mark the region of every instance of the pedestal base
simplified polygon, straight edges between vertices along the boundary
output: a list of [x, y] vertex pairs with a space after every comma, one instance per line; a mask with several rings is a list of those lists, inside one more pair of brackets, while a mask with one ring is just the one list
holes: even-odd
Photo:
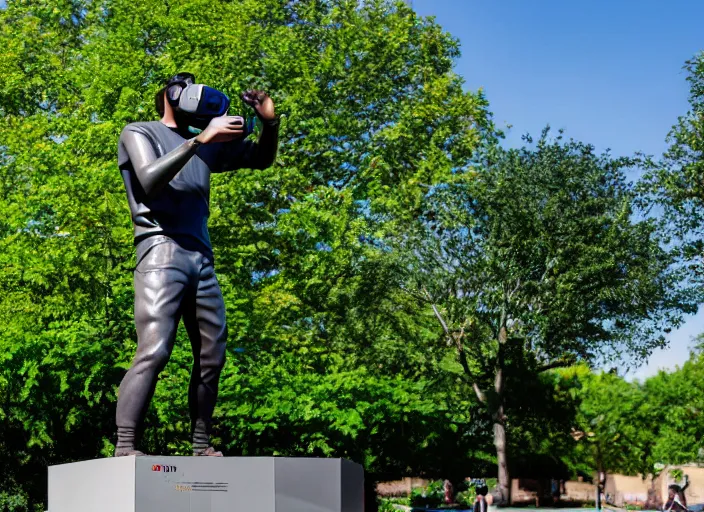
[[135, 456], [99, 459], [49, 467], [48, 486], [48, 512], [295, 512], [363, 512], [363, 470], [361, 466], [343, 459], [248, 457], [183, 457]]

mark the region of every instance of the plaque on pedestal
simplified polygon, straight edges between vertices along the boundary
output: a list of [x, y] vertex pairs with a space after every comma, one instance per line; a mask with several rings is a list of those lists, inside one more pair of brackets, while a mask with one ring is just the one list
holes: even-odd
[[48, 486], [48, 512], [313, 512], [363, 512], [363, 470], [361, 466], [343, 459], [252, 457], [188, 457], [133, 456], [99, 459], [49, 467]]

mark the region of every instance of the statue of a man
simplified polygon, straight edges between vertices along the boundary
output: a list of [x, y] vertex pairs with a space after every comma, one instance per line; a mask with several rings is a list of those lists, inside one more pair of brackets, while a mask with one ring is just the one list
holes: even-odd
[[133, 223], [136, 254], [134, 314], [138, 340], [136, 355], [120, 386], [116, 414], [118, 439], [114, 456], [143, 455], [135, 446], [135, 439], [142, 426], [159, 374], [169, 359], [174, 344], [178, 323], [182, 317], [191, 342], [194, 361], [188, 393], [194, 455], [221, 456], [209, 443], [212, 416], [217, 398], [219, 377], [225, 361], [226, 329], [224, 302], [214, 270], [213, 254], [208, 232], [210, 174], [244, 168], [265, 169], [274, 163], [278, 142], [278, 121], [271, 98], [263, 91], [246, 91], [241, 98], [254, 109], [263, 126], [257, 143], [245, 138], [247, 129], [241, 116], [226, 116], [230, 101], [222, 92], [195, 82], [193, 74], [181, 73], [168, 80], [156, 96], [156, 106], [162, 120], [129, 124], [119, 137], [118, 163], [124, 182]]

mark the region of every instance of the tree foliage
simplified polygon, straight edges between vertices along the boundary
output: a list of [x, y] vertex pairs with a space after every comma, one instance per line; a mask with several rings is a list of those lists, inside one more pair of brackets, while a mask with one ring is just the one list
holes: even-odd
[[[116, 389], [136, 348], [132, 314], [132, 230], [116, 159], [117, 137], [126, 123], [156, 119], [152, 98], [167, 77], [184, 70], [235, 98], [247, 87], [268, 89], [282, 117], [280, 153], [273, 168], [213, 176], [210, 227], [231, 336], [217, 412], [216, 439], [227, 454], [341, 456], [364, 463], [370, 481], [404, 475], [459, 478], [493, 471], [509, 449], [512, 468], [541, 457], [547, 470], [586, 471], [598, 463], [638, 472], [653, 461], [684, 461], [700, 453], [700, 390], [663, 375], [633, 387], [613, 377], [540, 371], [576, 361], [592, 363], [615, 353], [642, 357], [662, 343], [661, 328], [675, 326], [699, 299], [683, 280], [687, 268], [673, 266], [672, 243], [655, 220], [638, 218], [634, 189], [624, 173], [638, 161], [595, 154], [589, 145], [543, 136], [534, 148], [501, 150], [484, 95], [466, 91], [452, 67], [460, 46], [431, 19], [418, 18], [404, 3], [387, 0], [240, 0], [236, 1], [10, 0], [0, 11], [0, 253], [0, 507], [11, 511], [43, 510], [47, 465], [112, 454]], [[697, 254], [700, 197], [702, 58], [689, 62], [693, 109], [674, 129], [667, 171], [650, 175], [679, 240], [689, 240], [685, 259]], [[146, 450], [161, 453], [186, 454], [188, 433], [186, 390], [192, 356], [182, 329], [171, 361], [161, 376], [147, 422]], [[610, 448], [616, 435], [639, 443], [632, 459]], [[641, 438], [632, 426], [656, 417], [660, 438]], [[502, 449], [490, 454], [492, 423], [509, 430]], [[694, 357], [677, 374], [700, 383], [701, 356]], [[592, 430], [594, 444], [574, 444], [567, 427]], [[630, 405], [622, 415], [612, 407], [614, 397]], [[604, 446], [598, 459], [589, 447]]]
[[[230, 347], [217, 414], [219, 440], [229, 454], [296, 454], [348, 456], [364, 463], [371, 474], [414, 472], [423, 456], [432, 451], [437, 471], [449, 464], [439, 454], [451, 449], [460, 461], [478, 449], [469, 432], [472, 406], [463, 398], [445, 398], [435, 376], [438, 352], [414, 342], [430, 335], [427, 316], [401, 295], [372, 223], [373, 215], [384, 215], [386, 222], [415, 211], [425, 188], [451, 172], [453, 161], [467, 158], [491, 125], [484, 97], [464, 90], [452, 67], [459, 45], [433, 21], [417, 17], [405, 4], [379, 0], [242, 0], [238, 2], [83, 0], [11, 1], [0, 12], [0, 117], [0, 306], [2, 453], [2, 490], [20, 487], [17, 511], [43, 501], [46, 465], [111, 454], [115, 390], [135, 350], [131, 282], [133, 259], [129, 215], [116, 162], [116, 142], [121, 129], [129, 122], [156, 119], [152, 98], [164, 79], [182, 70], [234, 97], [248, 87], [268, 89], [282, 117], [280, 157], [271, 169], [214, 176], [210, 225], [217, 267], [227, 307]], [[188, 433], [186, 389], [191, 355], [182, 330], [171, 362], [161, 377], [149, 417], [146, 450], [183, 454]]]
[[400, 264], [407, 270], [409, 292], [433, 311], [458, 359], [457, 370], [487, 406], [494, 423], [502, 499], [509, 498], [505, 430], [510, 419], [505, 410], [507, 377], [516, 367], [529, 368], [535, 372], [580, 361], [588, 364], [626, 356], [644, 359], [654, 348], [664, 346], [663, 330], [680, 324], [683, 314], [696, 311], [697, 291], [684, 285], [686, 274], [673, 264], [677, 261], [664, 245], [656, 220], [636, 217], [636, 190], [625, 173], [639, 163], [636, 159], [596, 155], [592, 146], [559, 137], [551, 141], [547, 129], [533, 148], [505, 150], [492, 146], [480, 158], [428, 192], [422, 215], [411, 232], [401, 232], [394, 240], [405, 257]]
[[702, 253], [704, 249], [704, 232], [702, 228], [704, 217], [704, 153], [704, 51], [686, 62], [684, 67], [690, 87], [690, 94], [689, 98], [690, 110], [679, 118], [677, 123], [673, 126], [668, 136], [669, 147], [662, 160], [654, 162], [643, 183], [643, 189], [646, 193], [645, 207], [654, 210], [667, 220], [667, 232], [673, 241], [673, 245], [679, 249], [682, 263], [692, 270], [690, 278], [694, 281], [701, 283], [702, 271]]
[[700, 378], [704, 363], [700, 344], [691, 353], [689, 359], [671, 372], [662, 371], [642, 382], [625, 380], [614, 372], [594, 373], [584, 365], [553, 372], [557, 400], [573, 405], [575, 414], [572, 420], [572, 445], [560, 443], [558, 439], [565, 439], [564, 431], [548, 442], [550, 450], [558, 454], [573, 473], [585, 468], [607, 472], [641, 476], [656, 475], [667, 465], [687, 464], [701, 461], [704, 448], [701, 441], [704, 427], [701, 417], [704, 395]]
[[653, 457], [656, 462], [675, 464], [683, 464], [704, 461], [704, 422], [701, 417], [704, 406], [704, 391], [701, 378], [704, 371], [704, 354], [702, 350], [700, 335], [698, 346], [692, 352], [689, 359], [673, 372], [661, 372], [645, 381], [644, 388], [651, 401], [651, 414], [649, 420], [657, 426], [657, 434], [653, 449]]

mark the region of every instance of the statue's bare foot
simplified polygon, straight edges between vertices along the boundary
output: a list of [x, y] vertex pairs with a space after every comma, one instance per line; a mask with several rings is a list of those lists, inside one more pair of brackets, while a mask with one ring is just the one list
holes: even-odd
[[196, 456], [204, 456], [219, 457], [223, 457], [223, 456], [222, 452], [218, 451], [217, 451], [211, 446], [209, 446], [203, 450], [198, 451], [194, 451], [193, 455]]
[[114, 455], [114, 457], [128, 456], [144, 456], [146, 455], [142, 452], [138, 450], [134, 449], [116, 449]]

